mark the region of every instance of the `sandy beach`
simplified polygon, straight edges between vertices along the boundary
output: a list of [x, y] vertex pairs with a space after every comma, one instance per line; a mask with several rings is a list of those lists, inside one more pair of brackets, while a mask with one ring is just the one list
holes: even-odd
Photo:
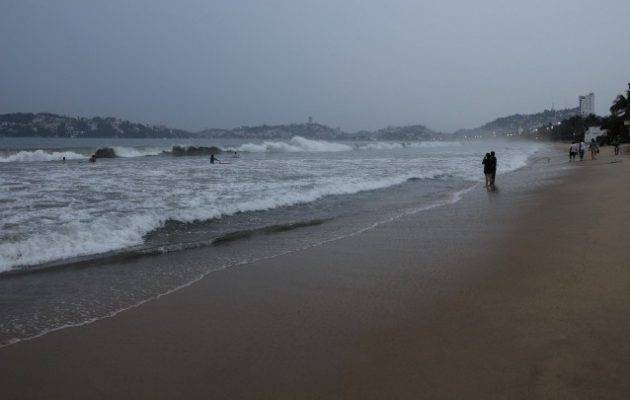
[[[563, 399], [627, 399], [630, 391], [630, 272], [627, 250], [630, 192], [626, 187], [630, 171], [629, 155], [613, 156], [611, 147], [603, 147], [599, 159], [568, 164], [565, 175], [531, 186], [499, 180], [496, 192], [486, 192], [481, 186], [460, 202], [395, 220], [357, 235], [285, 255], [213, 273], [193, 285], [112, 317], [0, 348], [0, 392], [3, 399]], [[205, 256], [202, 249], [179, 254], [182, 263]]]

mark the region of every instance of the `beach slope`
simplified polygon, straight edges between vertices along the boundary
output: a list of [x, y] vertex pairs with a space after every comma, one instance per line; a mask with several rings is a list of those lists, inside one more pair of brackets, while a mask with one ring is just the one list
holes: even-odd
[[66, 329], [0, 349], [0, 391], [5, 399], [159, 399], [163, 398], [236, 399], [564, 399], [627, 399], [630, 389], [630, 269], [626, 245], [630, 218], [630, 158], [603, 155], [599, 160], [576, 163], [562, 178], [525, 190], [505, 182], [495, 194], [480, 188], [461, 202], [387, 223], [364, 233], [305, 250], [215, 273], [183, 290], [89, 325]]

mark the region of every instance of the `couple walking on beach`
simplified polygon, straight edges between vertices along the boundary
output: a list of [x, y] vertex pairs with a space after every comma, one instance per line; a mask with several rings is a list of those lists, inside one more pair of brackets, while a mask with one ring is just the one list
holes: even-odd
[[[574, 162], [576, 160], [576, 156], [579, 154], [580, 161], [584, 160], [583, 159], [586, 148], [586, 145], [584, 141], [582, 141], [579, 143], [573, 141], [569, 149], [570, 162]], [[588, 145], [592, 160], [596, 159], [596, 154], [599, 153], [599, 147], [595, 139], [591, 139]]]
[[487, 153], [482, 161], [484, 167], [485, 183], [486, 188], [495, 188], [495, 182], [497, 163], [497, 159], [494, 151], [489, 152], [491, 153]]
[[569, 149], [570, 161], [570, 162], [574, 162], [576, 160], [576, 156], [579, 154], [580, 161], [584, 160], [583, 159], [586, 147], [586, 144], [582, 141], [579, 143], [573, 141]]

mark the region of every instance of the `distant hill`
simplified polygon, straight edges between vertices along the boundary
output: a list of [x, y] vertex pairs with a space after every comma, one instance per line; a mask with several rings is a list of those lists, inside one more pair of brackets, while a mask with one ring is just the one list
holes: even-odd
[[288, 139], [294, 136], [299, 136], [310, 139], [321, 140], [403, 140], [411, 141], [443, 139], [450, 136], [438, 133], [431, 130], [422, 125], [418, 125], [399, 127], [389, 127], [376, 131], [361, 131], [354, 133], [349, 133], [323, 125], [316, 123], [306, 123], [302, 124], [275, 125], [273, 126], [265, 125], [249, 127], [242, 127], [230, 130], [223, 130], [211, 129], [200, 132], [199, 135], [203, 137], [221, 137], [240, 138], [263, 139]]
[[472, 129], [462, 129], [454, 133], [455, 137], [460, 138], [469, 137], [502, 137], [511, 134], [517, 134], [527, 133], [542, 126], [550, 124], [555, 124], [580, 114], [579, 108], [571, 108], [560, 110], [546, 110], [540, 113], [532, 114], [516, 114], [509, 116], [495, 119], [478, 128]]
[[456, 140], [476, 137], [481, 138], [501, 137], [510, 134], [526, 133], [546, 125], [555, 124], [579, 114], [578, 108], [559, 110], [548, 110], [535, 114], [518, 114], [496, 119], [478, 128], [459, 130], [452, 135], [436, 132], [423, 125], [415, 125], [396, 127], [389, 127], [374, 131], [363, 131], [349, 133], [317, 123], [310, 123], [274, 125], [244, 126], [233, 129], [207, 129], [200, 132], [193, 132], [161, 126], [135, 123], [110, 117], [75, 118], [48, 113], [17, 113], [0, 115], [0, 137], [48, 137], [71, 138], [228, 138], [255, 139], [289, 139], [294, 136], [317, 140], [416, 141], [445, 140]]
[[341, 140], [348, 139], [348, 134], [338, 129], [315, 123], [305, 123], [301, 124], [270, 125], [250, 126], [244, 126], [230, 130], [214, 129], [210, 129], [199, 132], [199, 137], [218, 138], [236, 138], [259, 139], [289, 139], [295, 136], [299, 136], [310, 139], [327, 140]]
[[110, 117], [104, 118], [99, 117], [89, 118], [75, 118], [48, 113], [14, 113], [0, 115], [0, 137], [49, 137], [72, 138], [101, 138], [106, 137], [129, 138], [172, 138], [195, 137], [198, 135], [182, 130], [169, 128], [162, 126], [153, 126], [135, 123]]
[[200, 132], [192, 132], [160, 126], [135, 123], [111, 117], [95, 117], [91, 118], [71, 117], [48, 113], [13, 113], [0, 115], [0, 137], [47, 137], [70, 138], [228, 138], [255, 139], [289, 139], [295, 136], [316, 140], [404, 140], [408, 141], [423, 140], [448, 140], [451, 136], [435, 132], [422, 125], [395, 127], [389, 127], [375, 131], [362, 131], [354, 133], [348, 133], [339, 129], [316, 123], [249, 126], [243, 126], [233, 129], [207, 129]]

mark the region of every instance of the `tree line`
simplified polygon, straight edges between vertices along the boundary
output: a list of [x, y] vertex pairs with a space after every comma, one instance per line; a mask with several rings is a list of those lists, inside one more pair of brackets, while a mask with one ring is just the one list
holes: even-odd
[[629, 132], [630, 126], [624, 124], [630, 124], [630, 83], [625, 95], [620, 93], [614, 100], [609, 110], [610, 112], [609, 116], [602, 117], [592, 114], [585, 117], [579, 115], [566, 119], [555, 125], [550, 123], [538, 129], [536, 136], [556, 141], [562, 141], [583, 140], [585, 133], [589, 127], [597, 127], [607, 131], [607, 135], [598, 137], [599, 144], [608, 144], [614, 140], [619, 140], [622, 142], [630, 142], [630, 137]]

